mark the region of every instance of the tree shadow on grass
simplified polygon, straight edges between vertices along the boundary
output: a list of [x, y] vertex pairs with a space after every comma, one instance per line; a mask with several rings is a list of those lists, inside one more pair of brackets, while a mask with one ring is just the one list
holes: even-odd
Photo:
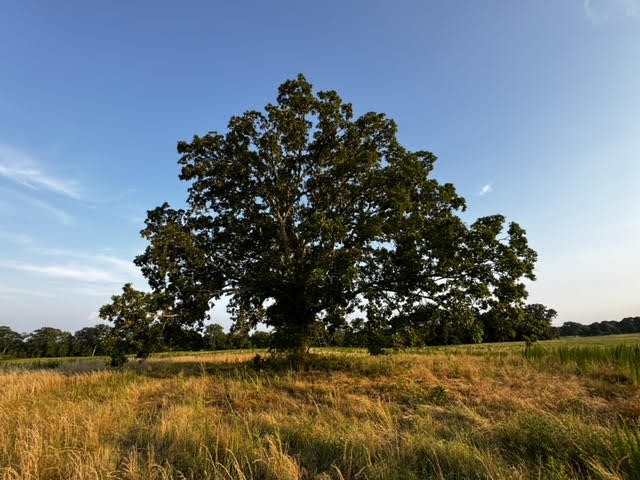
[[408, 361], [390, 357], [372, 357], [364, 355], [321, 353], [310, 353], [303, 356], [282, 354], [259, 354], [242, 359], [235, 358], [221, 359], [198, 357], [153, 358], [148, 360], [134, 360], [127, 363], [122, 369], [154, 378], [168, 378], [178, 376], [222, 376], [243, 378], [249, 376], [254, 377], [258, 374], [269, 375], [279, 375], [285, 373], [320, 373], [343, 372], [373, 377], [390, 375], [404, 370], [409, 367]]

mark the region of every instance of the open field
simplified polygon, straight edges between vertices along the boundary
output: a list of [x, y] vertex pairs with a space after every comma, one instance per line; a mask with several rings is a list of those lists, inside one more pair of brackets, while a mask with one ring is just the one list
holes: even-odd
[[315, 479], [530, 478], [554, 479], [577, 478], [640, 478], [640, 390], [638, 372], [640, 335], [547, 341], [526, 350], [523, 343], [444, 347], [373, 357], [357, 351], [321, 350], [295, 370], [284, 360], [266, 364], [253, 361], [254, 352], [232, 352], [161, 355], [144, 362], [131, 362], [122, 370], [105, 369], [102, 359], [0, 361], [0, 479]]

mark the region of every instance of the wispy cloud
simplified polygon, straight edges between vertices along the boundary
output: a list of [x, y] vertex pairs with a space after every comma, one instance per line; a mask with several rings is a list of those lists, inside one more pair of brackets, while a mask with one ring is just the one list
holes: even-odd
[[90, 283], [121, 283], [126, 280], [122, 276], [118, 276], [107, 270], [85, 265], [80, 265], [71, 263], [60, 265], [42, 265], [31, 263], [16, 262], [9, 260], [0, 260], [0, 266], [3, 267], [21, 271], [34, 273], [53, 278], [73, 280]]
[[40, 252], [45, 255], [63, 257], [70, 259], [82, 261], [83, 263], [98, 264], [118, 273], [128, 277], [135, 277], [137, 278], [141, 276], [140, 270], [136, 267], [132, 261], [101, 253], [90, 253], [74, 251], [66, 249], [45, 249]]
[[583, 6], [585, 14], [589, 21], [595, 25], [600, 25], [612, 19], [617, 18], [633, 17], [640, 16], [640, 0], [584, 0]]
[[75, 199], [81, 199], [81, 189], [79, 185], [75, 180], [62, 178], [58, 177], [46, 172], [36, 161], [23, 151], [4, 145], [0, 145], [0, 176], [4, 177], [16, 183], [33, 190], [39, 191], [44, 190]]
[[[73, 251], [65, 249], [43, 249], [32, 246], [32, 255], [29, 261], [19, 261], [11, 259], [0, 259], [0, 267], [24, 272], [33, 273], [46, 278], [74, 281], [79, 283], [64, 286], [66, 291], [83, 295], [94, 296], [108, 296], [112, 294], [112, 285], [116, 283], [144, 283], [140, 270], [130, 261], [111, 255]], [[33, 261], [33, 255], [41, 256], [42, 261]]]
[[56, 221], [64, 225], [71, 225], [73, 222], [73, 217], [65, 211], [49, 203], [17, 191], [0, 187], [0, 191], [17, 198], [22, 202], [29, 204], [46, 212]]
[[493, 192], [493, 188], [491, 183], [487, 183], [481, 188], [477, 195], [479, 196], [483, 196]]

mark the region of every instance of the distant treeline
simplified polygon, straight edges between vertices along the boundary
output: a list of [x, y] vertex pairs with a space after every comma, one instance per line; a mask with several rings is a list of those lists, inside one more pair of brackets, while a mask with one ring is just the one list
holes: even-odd
[[[29, 333], [19, 333], [6, 326], [0, 326], [0, 357], [56, 357], [79, 356], [100, 356], [109, 355], [109, 345], [112, 328], [104, 323], [91, 327], [87, 327], [73, 333], [50, 327], [44, 327]], [[221, 325], [213, 324], [205, 327], [203, 331], [179, 329], [164, 332], [154, 339], [153, 352], [213, 350], [256, 348], [265, 348], [269, 345], [270, 333], [258, 331], [251, 333], [226, 333]], [[135, 353], [133, 347], [130, 353]]]
[[561, 326], [557, 328], [559, 336], [596, 336], [635, 333], [640, 333], [640, 316], [635, 317], [627, 317], [619, 321], [605, 321], [597, 322], [587, 325], [574, 322], [566, 322]]
[[[92, 327], [87, 327], [73, 333], [50, 327], [43, 327], [30, 333], [17, 333], [7, 326], [0, 326], [0, 357], [55, 357], [78, 356], [108, 356], [111, 327], [105, 324], [99, 324]], [[162, 332], [155, 341], [153, 352], [268, 348], [271, 340], [271, 333], [265, 331], [245, 332], [226, 332], [220, 324], [209, 324], [202, 331], [181, 329]], [[550, 327], [544, 335], [538, 335], [539, 339], [563, 336], [597, 336], [619, 334], [640, 333], [640, 317], [628, 317], [618, 321], [603, 321], [587, 325], [569, 321], [558, 327]], [[341, 329], [330, 332], [318, 324], [314, 344], [321, 346], [366, 347], [370, 344], [369, 333], [360, 322], [355, 321]], [[458, 343], [453, 336], [447, 339], [437, 335], [432, 342], [419, 341], [414, 345], [403, 342], [396, 346], [420, 346], [437, 344]], [[500, 341], [494, 338], [485, 338], [484, 341]], [[385, 346], [395, 346], [391, 340]], [[517, 336], [513, 338], [520, 341], [522, 336]]]

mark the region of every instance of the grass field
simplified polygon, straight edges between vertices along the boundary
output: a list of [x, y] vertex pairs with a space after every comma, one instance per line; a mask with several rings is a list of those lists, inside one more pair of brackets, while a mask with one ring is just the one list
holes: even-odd
[[252, 352], [177, 354], [158, 356], [144, 362], [131, 362], [122, 370], [107, 369], [102, 359], [48, 359], [0, 362], [0, 479], [375, 479], [486, 478], [499, 479], [640, 478], [640, 378], [638, 374], [640, 335], [546, 341], [528, 348], [518, 343], [444, 347], [372, 357], [355, 350], [318, 350], [309, 361], [294, 369], [286, 361], [254, 362]]

